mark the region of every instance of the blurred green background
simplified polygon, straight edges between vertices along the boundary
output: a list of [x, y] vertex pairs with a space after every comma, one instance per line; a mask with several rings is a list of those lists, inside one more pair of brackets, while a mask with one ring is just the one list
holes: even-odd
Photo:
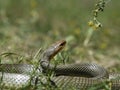
[[[67, 45], [64, 51], [66, 52], [70, 60], [71, 61], [76, 63], [79, 62], [92, 62], [97, 63], [104, 66], [104, 67], [109, 68], [114, 67], [118, 69], [119, 68], [120, 56], [120, 23], [120, 1], [118, 0], [112, 0], [106, 4], [104, 12], [101, 12], [98, 16], [99, 21], [103, 24], [103, 27], [99, 30], [95, 30], [93, 31], [88, 43], [87, 42], [87, 46], [84, 45], [85, 40], [88, 38], [90, 28], [88, 25], [89, 20], [92, 18], [92, 11], [96, 2], [96, 0], [0, 0], [0, 53], [10, 52], [14, 52], [23, 56], [30, 60], [34, 55], [40, 47], [45, 48], [56, 41], [63, 39], [67, 40]], [[9, 63], [9, 59], [7, 62], [7, 59], [3, 59], [2, 62]]]

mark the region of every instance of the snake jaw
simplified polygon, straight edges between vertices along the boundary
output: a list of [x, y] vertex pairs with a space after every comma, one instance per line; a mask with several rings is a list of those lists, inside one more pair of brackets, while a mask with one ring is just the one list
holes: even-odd
[[54, 44], [53, 45], [53, 50], [54, 48], [53, 55], [52, 53], [50, 59], [51, 59], [64, 48], [66, 44], [66, 41], [64, 40], [60, 40], [62, 41], [59, 41]]
[[64, 40], [62, 40], [57, 42], [53, 44], [52, 45], [52, 46], [47, 49], [44, 54], [44, 56], [48, 58], [48, 60], [50, 60], [58, 53], [65, 47], [66, 43], [66, 41]]

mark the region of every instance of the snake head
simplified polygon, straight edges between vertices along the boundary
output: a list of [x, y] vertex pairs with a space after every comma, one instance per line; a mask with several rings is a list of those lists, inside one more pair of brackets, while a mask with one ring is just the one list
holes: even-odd
[[60, 40], [62, 41], [59, 41], [53, 44], [44, 52], [43, 57], [48, 58], [46, 59], [50, 60], [58, 53], [63, 49], [66, 44], [66, 41], [64, 40]]

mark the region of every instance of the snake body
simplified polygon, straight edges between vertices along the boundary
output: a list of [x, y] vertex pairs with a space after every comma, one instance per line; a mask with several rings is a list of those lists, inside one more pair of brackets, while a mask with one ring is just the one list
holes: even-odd
[[[97, 84], [106, 82], [109, 78], [111, 81], [110, 80], [112, 90], [120, 90], [120, 74], [118, 73], [114, 73], [112, 74], [110, 73], [104, 68], [103, 67], [96, 64], [85, 63], [81, 64], [75, 64], [59, 65], [55, 66], [55, 65], [50, 64], [50, 60], [60, 51], [63, 49], [66, 43], [65, 39], [56, 43], [51, 46], [46, 50], [43, 52], [43, 56], [40, 61], [40, 66], [36, 69], [37, 71], [37, 73], [45, 73], [50, 70], [54, 71], [55, 75], [52, 79], [56, 86], [64, 88], [67, 88], [67, 86], [75, 87], [78, 89], [87, 89], [87, 88]], [[33, 76], [31, 80], [31, 71], [32, 73], [35, 69], [35, 66], [26, 64], [0, 64], [0, 76], [1, 82], [0, 84], [5, 86], [12, 87], [20, 87], [25, 86], [32, 80], [31, 84], [35, 85], [36, 76]], [[97, 90], [102, 88], [100, 87]]]

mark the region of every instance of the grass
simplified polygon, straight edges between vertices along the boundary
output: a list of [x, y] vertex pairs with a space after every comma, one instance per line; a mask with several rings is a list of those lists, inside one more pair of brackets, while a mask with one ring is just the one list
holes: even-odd
[[[93, 6], [95, 2], [94, 1], [84, 0], [75, 0], [77, 1], [69, 0], [55, 0], [51, 1], [47, 0], [19, 0], [21, 1], [13, 0], [14, 1], [6, 0], [1, 0], [0, 3], [0, 54], [5, 54], [0, 57], [1, 64], [2, 63], [25, 63], [34, 64], [33, 62], [38, 60], [38, 58], [34, 60], [35, 55], [39, 48], [40, 48], [44, 49], [42, 51], [47, 47], [54, 42], [59, 40], [64, 39], [68, 42], [64, 50], [65, 54], [65, 56], [63, 53], [63, 59], [67, 58], [65, 62], [68, 63], [72, 63], [91, 62], [96, 63], [103, 66], [109, 70], [109, 71], [113, 71], [116, 72], [120, 70], [119, 64], [120, 60], [120, 54], [119, 56], [120, 48], [120, 34], [119, 25], [120, 21], [119, 16], [120, 16], [119, 9], [120, 5], [119, 0], [112, 0], [107, 4], [106, 5], [104, 12], [100, 13], [98, 17], [99, 21], [103, 24], [103, 27], [99, 30], [93, 30], [91, 33], [90, 30], [92, 29], [87, 26], [88, 21], [91, 19], [91, 11], [93, 10], [94, 6]], [[57, 59], [59, 60], [61, 56]]]

